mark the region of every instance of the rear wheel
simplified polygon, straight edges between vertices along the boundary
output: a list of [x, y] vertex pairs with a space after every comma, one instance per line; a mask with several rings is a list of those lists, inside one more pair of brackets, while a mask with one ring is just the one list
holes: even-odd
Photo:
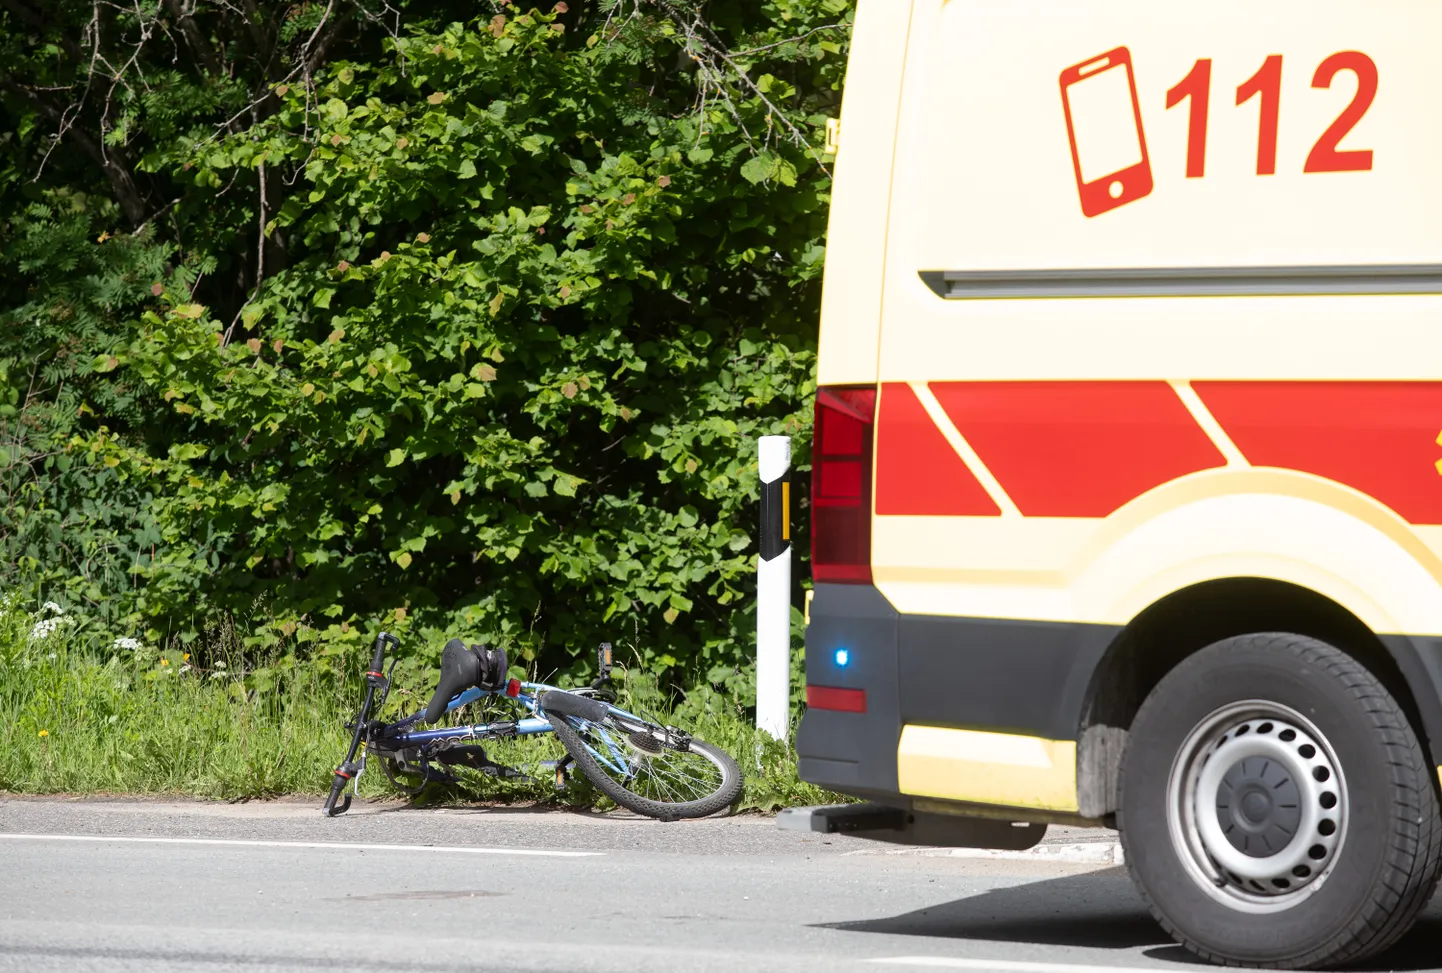
[[1133, 723], [1123, 764], [1119, 821], [1130, 871], [1158, 919], [1180, 943], [1207, 960], [1235, 965], [1292, 968], [1325, 966], [1358, 960], [1387, 948], [1411, 926], [1437, 883], [1442, 832], [1431, 764], [1396, 701], [1368, 670], [1332, 646], [1301, 636], [1272, 634], [1236, 637], [1213, 645], [1185, 660], [1152, 691]]
[[736, 762], [720, 748], [658, 726], [629, 732], [610, 723], [595, 724], [569, 716], [550, 716], [557, 737], [583, 773], [607, 797], [635, 813], [664, 820], [709, 816], [730, 806], [740, 796], [742, 777]]

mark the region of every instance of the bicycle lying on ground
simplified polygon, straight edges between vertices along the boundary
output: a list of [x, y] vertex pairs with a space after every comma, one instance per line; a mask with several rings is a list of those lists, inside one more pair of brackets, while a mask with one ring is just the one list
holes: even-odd
[[[385, 706], [396, 661], [384, 672], [386, 649], [399, 647], [400, 639], [383, 631], [377, 637], [360, 710], [346, 727], [353, 734], [342, 765], [337, 769], [322, 813], [332, 817], [347, 812], [369, 757], [376, 756], [392, 785], [414, 797], [432, 782], [455, 782], [448, 770], [461, 767], [503, 777], [524, 776], [520, 771], [492, 762], [478, 742], [554, 732], [568, 755], [555, 764], [557, 787], [564, 787], [572, 763], [607, 797], [633, 812], [666, 821], [706, 816], [731, 806], [740, 794], [742, 779], [738, 764], [725, 752], [675, 727], [656, 724], [613, 705], [611, 645], [603, 643], [599, 651], [600, 675], [587, 689], [570, 690], [508, 678], [505, 650], [464, 644], [455, 638], [443, 650], [440, 681], [426, 710], [390, 724], [370, 717]], [[421, 730], [421, 724], [434, 724], [448, 712], [487, 697], [511, 701], [517, 718]], [[348, 784], [353, 788], [336, 807]]]

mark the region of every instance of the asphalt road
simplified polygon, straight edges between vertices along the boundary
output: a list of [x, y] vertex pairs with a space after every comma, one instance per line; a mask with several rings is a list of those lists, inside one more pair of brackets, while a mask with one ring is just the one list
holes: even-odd
[[[392, 805], [358, 807], [341, 820], [324, 820], [310, 804], [230, 805], [0, 799], [0, 970], [374, 970], [640, 973], [961, 970], [1003, 973], [1097, 973], [1146, 969], [1199, 970], [1186, 953], [1170, 943], [1131, 890], [1123, 868], [1112, 863], [1112, 835], [1100, 832], [1053, 833], [1038, 853], [1022, 858], [982, 858], [778, 831], [769, 819], [750, 817], [666, 824], [628, 817], [507, 809], [411, 810]], [[1426, 970], [1441, 966], [1442, 909], [1434, 906], [1417, 930], [1371, 970]]]

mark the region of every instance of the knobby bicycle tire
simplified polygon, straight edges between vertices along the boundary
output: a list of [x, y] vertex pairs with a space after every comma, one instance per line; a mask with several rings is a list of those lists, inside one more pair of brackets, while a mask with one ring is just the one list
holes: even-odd
[[624, 787], [597, 762], [588, 746], [566, 716], [555, 714], [548, 716], [556, 735], [581, 771], [598, 789], [619, 805], [638, 814], [664, 820], [705, 817], [727, 808], [737, 800], [741, 792], [742, 776], [739, 767], [731, 756], [719, 748], [696, 739], [691, 740], [688, 749], [702, 754], [721, 770], [722, 781], [713, 793], [698, 800], [674, 803], [655, 800], [635, 793]]

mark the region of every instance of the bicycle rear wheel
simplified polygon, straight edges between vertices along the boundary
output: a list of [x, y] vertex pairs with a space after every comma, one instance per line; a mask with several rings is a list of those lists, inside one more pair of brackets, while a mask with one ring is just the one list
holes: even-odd
[[549, 714], [555, 733], [580, 770], [606, 796], [634, 813], [665, 820], [708, 816], [729, 807], [739, 797], [743, 780], [737, 763], [720, 748], [649, 723], [646, 731], [621, 729], [610, 719], [598, 724], [559, 714]]

